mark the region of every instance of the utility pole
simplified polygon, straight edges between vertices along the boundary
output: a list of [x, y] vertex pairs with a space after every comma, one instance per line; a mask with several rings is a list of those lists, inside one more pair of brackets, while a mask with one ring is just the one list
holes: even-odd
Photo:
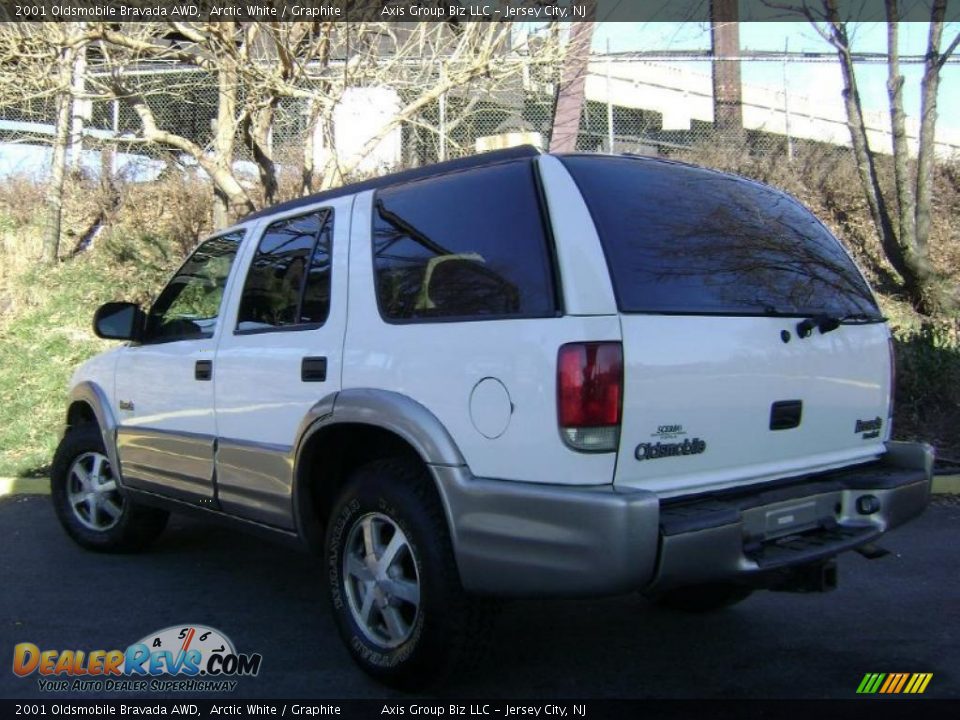
[[549, 148], [550, 152], [575, 152], [585, 97], [585, 85], [593, 34], [596, 0], [578, 0], [576, 4], [584, 6], [584, 20], [572, 22], [568, 40], [561, 77], [556, 99], [553, 124]]
[[711, 0], [710, 9], [711, 24], [713, 93], [714, 97], [714, 126], [716, 130], [740, 132], [743, 128], [741, 75], [740, 70], [739, 15], [738, 0]]
[[785, 131], [787, 142], [788, 160], [792, 161], [794, 157], [794, 149], [791, 131], [791, 120], [789, 98], [789, 90], [787, 73], [789, 52], [789, 38], [785, 38], [784, 52], [783, 73], [784, 110], [785, 114]]

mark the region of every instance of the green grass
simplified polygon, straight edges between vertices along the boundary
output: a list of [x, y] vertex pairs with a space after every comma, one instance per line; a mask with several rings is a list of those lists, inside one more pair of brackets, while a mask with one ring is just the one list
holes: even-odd
[[16, 298], [14, 309], [0, 319], [0, 477], [41, 475], [46, 471], [56, 446], [66, 410], [66, 391], [71, 374], [85, 359], [117, 344], [96, 338], [92, 330], [92, 315], [99, 305], [110, 300], [128, 299], [142, 302], [151, 296], [168, 272], [172, 262], [164, 260], [159, 263], [138, 254], [118, 262], [116, 249], [104, 242], [105, 247], [64, 262], [53, 268], [34, 268], [17, 278], [8, 292]]

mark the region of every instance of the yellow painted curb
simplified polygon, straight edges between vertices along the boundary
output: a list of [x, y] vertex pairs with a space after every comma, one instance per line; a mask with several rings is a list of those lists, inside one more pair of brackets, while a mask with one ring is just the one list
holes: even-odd
[[960, 494], [960, 473], [953, 475], [945, 475], [935, 476], [933, 480], [932, 492], [935, 494]]
[[24, 494], [49, 494], [49, 480], [46, 478], [0, 478], [0, 496]]

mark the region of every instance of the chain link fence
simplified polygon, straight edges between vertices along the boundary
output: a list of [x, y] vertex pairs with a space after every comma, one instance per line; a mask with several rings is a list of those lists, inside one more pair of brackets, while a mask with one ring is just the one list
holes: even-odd
[[[710, 74], [664, 63], [597, 55], [591, 59], [577, 147], [580, 151], [688, 157], [691, 151], [704, 147], [763, 155], [792, 155], [796, 145], [826, 142], [840, 149], [848, 137], [843, 116], [834, 112], [815, 117], [807, 99], [772, 90], [743, 89], [743, 131], [721, 133], [714, 128]], [[495, 86], [483, 79], [449, 92], [422, 107], [417, 114], [401, 123], [393, 135], [391, 155], [383, 163], [361, 166], [368, 174], [401, 167], [411, 167], [471, 154], [517, 140], [549, 146], [559, 69], [533, 77], [528, 72], [506, 86]], [[163, 146], [144, 142], [139, 135], [142, 123], [131, 105], [119, 99], [78, 102], [74, 128], [74, 164], [97, 175], [105, 170], [134, 179], [151, 179], [173, 165], [191, 164], [182, 153]], [[146, 99], [160, 128], [167, 129], [207, 149], [212, 144], [219, 92], [215, 75], [192, 68], [164, 66], [129, 69], [124, 78]], [[5, 154], [20, 157], [22, 166], [40, 170], [24, 155], [52, 138], [55, 99], [47, 98], [16, 106], [0, 106], [0, 140]], [[281, 171], [296, 172], [311, 130], [307, 99], [283, 98], [277, 106], [270, 135], [271, 151]], [[333, 137], [315, 138], [320, 152], [337, 152], [355, 131], [349, 118], [333, 125]], [[252, 150], [238, 130], [233, 157], [241, 171], [256, 175]], [[393, 93], [398, 108], [413, 97], [411, 89], [377, 88]], [[382, 93], [359, 103], [373, 111]], [[0, 171], [9, 175], [17, 162], [4, 161]], [[238, 107], [245, 101], [240, 87]]]

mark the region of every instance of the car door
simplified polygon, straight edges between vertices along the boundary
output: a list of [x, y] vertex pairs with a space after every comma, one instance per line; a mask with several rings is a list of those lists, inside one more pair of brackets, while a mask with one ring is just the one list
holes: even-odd
[[238, 274], [237, 288], [231, 292], [240, 301], [230, 303], [217, 351], [215, 391], [216, 418], [219, 436], [216, 460], [217, 496], [222, 509], [233, 515], [284, 528], [292, 528], [292, 477], [294, 444], [298, 428], [314, 404], [340, 388], [341, 357], [346, 321], [346, 276], [351, 198], [341, 198], [308, 208], [299, 208], [265, 221], [244, 260], [245, 272]]
[[221, 308], [244, 231], [239, 229], [202, 242], [162, 291], [148, 313], [142, 342], [125, 347], [119, 358], [116, 373], [115, 411], [119, 421], [117, 445], [125, 485], [199, 504], [214, 505], [213, 460], [216, 434], [213, 383], [213, 361]]

